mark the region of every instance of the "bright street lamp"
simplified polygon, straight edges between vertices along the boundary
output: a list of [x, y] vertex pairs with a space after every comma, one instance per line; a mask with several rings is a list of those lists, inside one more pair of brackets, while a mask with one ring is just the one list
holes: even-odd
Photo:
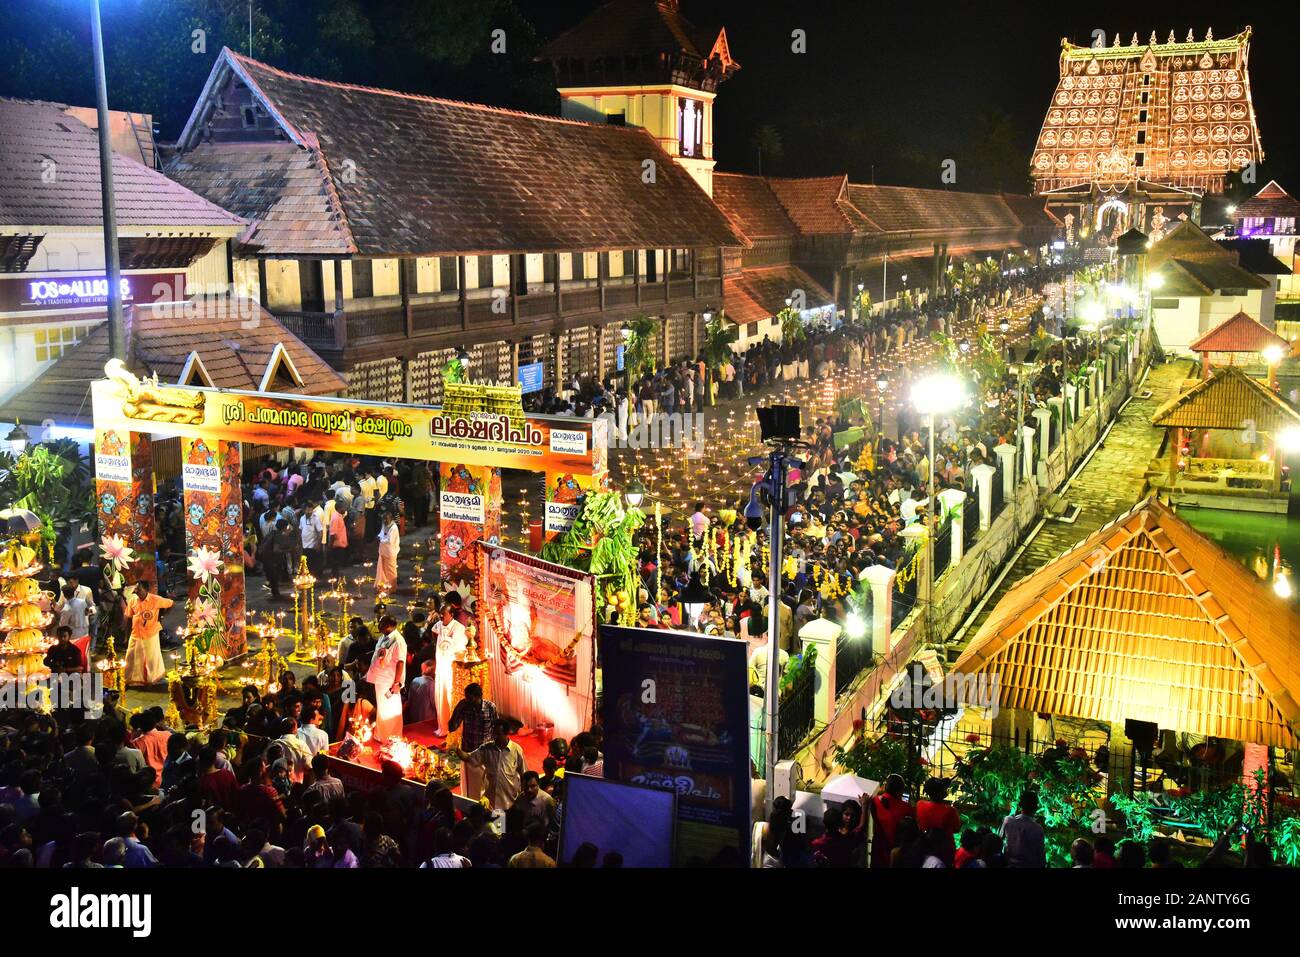
[[15, 426], [6, 436], [6, 440], [15, 456], [21, 456], [25, 451], [28, 445], [30, 437], [26, 431], [21, 425], [21, 423], [16, 421]]
[[1300, 426], [1289, 426], [1277, 432], [1276, 439], [1276, 443], [1279, 450], [1285, 453], [1295, 453], [1300, 452]]
[[953, 411], [963, 405], [966, 399], [964, 383], [953, 375], [935, 374], [924, 378], [915, 383], [912, 392], [912, 402], [915, 408], [927, 417], [929, 429], [928, 462], [929, 481], [928, 486], [926, 550], [927, 582], [925, 595], [926, 605], [926, 640], [934, 645], [933, 589], [934, 585], [934, 541], [936, 533], [936, 517], [938, 501], [935, 477], [935, 444], [936, 416]]
[[626, 487], [624, 491], [624, 497], [628, 506], [632, 508], [637, 508], [641, 505], [645, 495], [645, 489], [641, 482], [636, 478], [634, 478]]

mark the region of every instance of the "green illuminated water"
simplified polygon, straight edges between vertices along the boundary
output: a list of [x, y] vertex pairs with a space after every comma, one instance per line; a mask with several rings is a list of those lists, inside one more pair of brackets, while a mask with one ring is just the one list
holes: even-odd
[[1223, 510], [1187, 508], [1179, 510], [1179, 516], [1237, 558], [1262, 581], [1273, 584], [1280, 569], [1289, 580], [1291, 587], [1291, 600], [1300, 606], [1300, 518]]

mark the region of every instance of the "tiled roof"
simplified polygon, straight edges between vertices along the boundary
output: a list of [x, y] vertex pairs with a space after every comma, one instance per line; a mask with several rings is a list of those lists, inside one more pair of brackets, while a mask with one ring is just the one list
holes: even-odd
[[1212, 377], [1202, 381], [1186, 392], [1167, 403], [1154, 414], [1152, 421], [1154, 426], [1205, 429], [1242, 430], [1247, 422], [1253, 422], [1255, 429], [1265, 432], [1275, 432], [1285, 427], [1300, 425], [1300, 413], [1262, 383], [1235, 367], [1226, 366], [1215, 369]]
[[249, 220], [253, 224], [241, 240], [265, 254], [350, 253], [357, 251], [333, 184], [318, 152], [290, 142], [215, 145], [208, 142], [174, 158], [166, 171], [172, 178], [223, 207]]
[[1216, 244], [1236, 254], [1238, 263], [1243, 268], [1259, 276], [1278, 275], [1290, 275], [1292, 271], [1272, 254], [1269, 239], [1231, 238], [1216, 240]]
[[[641, 128], [590, 124], [478, 105], [320, 80], [291, 74], [224, 49], [213, 74], [229, 68], [251, 85], [295, 142], [319, 152], [330, 174], [348, 228], [359, 255], [426, 255], [746, 245], [697, 183]], [[181, 139], [184, 146], [194, 134], [195, 112]], [[643, 180], [647, 160], [655, 162], [653, 182]], [[216, 144], [212, 150], [243, 149]]]
[[1222, 289], [1265, 289], [1272, 283], [1239, 265], [1237, 251], [1217, 243], [1204, 231], [1189, 220], [1184, 220], [1152, 246], [1148, 254], [1148, 265], [1152, 273], [1160, 273], [1166, 284], [1159, 289], [1162, 296], [1205, 296]]
[[1231, 219], [1239, 223], [1245, 218], [1285, 218], [1290, 217], [1300, 219], [1300, 201], [1286, 192], [1274, 179], [1251, 198], [1237, 205]]
[[[308, 394], [326, 394], [345, 391], [347, 382], [320, 357], [256, 303], [249, 300], [199, 299], [192, 303], [169, 303], [127, 308], [127, 321], [131, 371], [142, 376], [157, 373], [160, 380], [177, 383], [190, 353], [196, 351], [214, 387], [256, 391], [277, 344], [282, 344], [304, 382], [303, 388], [288, 390]], [[0, 410], [0, 417], [36, 421], [51, 417], [64, 426], [91, 422], [90, 381], [103, 377], [104, 366], [109, 357], [107, 325], [102, 322]], [[179, 318], [172, 311], [187, 309]]]
[[848, 184], [846, 175], [825, 177], [791, 179], [770, 177], [767, 182], [783, 208], [801, 232], [808, 234], [850, 234], [862, 230], [878, 231], [852, 204], [848, 197]]
[[772, 317], [785, 308], [785, 301], [797, 290], [803, 291], [807, 310], [832, 304], [832, 295], [802, 269], [791, 264], [743, 269], [739, 276], [724, 279], [725, 316], [730, 320], [742, 325]]
[[546, 45], [541, 54], [546, 58], [593, 58], [607, 56], [635, 56], [644, 54], [681, 53], [700, 59], [708, 58], [721, 30], [696, 27], [682, 16], [675, 0], [612, 0]]
[[[0, 98], [0, 226], [102, 227], [101, 182], [97, 133], [67, 113], [60, 104]], [[115, 152], [112, 156], [117, 218], [120, 227], [150, 226], [202, 231], [219, 228], [226, 232], [244, 224], [235, 216], [140, 163]]]
[[1189, 349], [1194, 352], [1243, 352], [1258, 353], [1270, 345], [1276, 345], [1289, 350], [1290, 343], [1241, 310], [1235, 315], [1215, 326], [1189, 345]]
[[998, 195], [905, 187], [849, 184], [848, 190], [850, 201], [872, 222], [885, 231], [926, 230], [1017, 230], [1022, 225]]
[[998, 679], [999, 707], [1105, 721], [1144, 720], [1163, 728], [1287, 748], [1300, 747], [1300, 613], [1252, 574], [1245, 565], [1192, 528], [1152, 497], [1023, 580], [1004, 596], [953, 668], [958, 674], [986, 673]]
[[1063, 226], [1063, 222], [1047, 209], [1045, 197], [1003, 193], [1000, 197], [1024, 228], [1054, 230]]
[[713, 199], [737, 230], [751, 240], [797, 237], [798, 230], [764, 178], [759, 176], [728, 173], [715, 173], [713, 180]]

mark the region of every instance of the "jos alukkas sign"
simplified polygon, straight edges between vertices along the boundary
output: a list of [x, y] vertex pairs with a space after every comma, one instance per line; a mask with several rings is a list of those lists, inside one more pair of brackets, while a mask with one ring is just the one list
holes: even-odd
[[[6, 277], [0, 279], [0, 311], [15, 311], [106, 306], [108, 297], [108, 279], [103, 275], [65, 275]], [[185, 273], [165, 272], [121, 276], [119, 283], [119, 292], [123, 303], [154, 303], [185, 299]]]

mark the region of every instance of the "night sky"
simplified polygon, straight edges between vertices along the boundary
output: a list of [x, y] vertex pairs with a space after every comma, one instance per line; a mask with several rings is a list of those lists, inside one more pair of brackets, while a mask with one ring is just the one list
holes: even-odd
[[[1089, 44], [1095, 29], [1105, 29], [1109, 46], [1117, 29], [1126, 44], [1135, 30], [1144, 42], [1154, 28], [1162, 43], [1172, 28], [1180, 42], [1191, 27], [1199, 40], [1210, 26], [1218, 39], [1234, 35], [1248, 23], [1254, 27], [1250, 64], [1253, 97], [1266, 156], [1258, 186], [1274, 176], [1293, 191], [1300, 190], [1295, 111], [1297, 76], [1293, 42], [1295, 5], [1179, 3], [1153, 15], [1151, 4], [903, 3], [850, 2], [756, 3], [751, 0], [682, 0], [683, 13], [696, 24], [726, 26], [732, 53], [743, 69], [722, 86], [717, 103], [716, 155], [721, 169], [756, 171], [753, 130], [762, 123], [776, 126], [783, 143], [783, 162], [773, 172], [789, 176], [848, 172], [855, 181], [870, 182], [873, 164], [877, 182], [937, 187], [941, 159], [958, 159], [958, 188], [993, 188], [999, 171], [979, 169], [964, 177], [963, 160], [981, 166], [977, 147], [982, 115], [1001, 110], [1010, 120], [1018, 166], [1004, 174], [1004, 188], [1027, 191], [1028, 159], [1056, 84], [1061, 36]], [[580, 0], [535, 0], [519, 4], [543, 35], [552, 35], [600, 3]], [[790, 53], [790, 33], [796, 26], [807, 31], [808, 54]]]
[[[1249, 196], [1272, 177], [1300, 192], [1300, 151], [1295, 122], [1294, 4], [1164, 4], [1169, 12], [1151, 13], [1151, 4], [880, 3], [863, 0], [810, 0], [776, 3], [759, 0], [680, 0], [685, 17], [703, 27], [726, 26], [733, 55], [743, 68], [721, 87], [716, 104], [715, 154], [721, 170], [758, 172], [760, 140], [768, 144], [761, 171], [773, 175], [849, 174], [854, 181], [938, 187], [943, 160], [957, 161], [956, 189], [1029, 192], [1028, 161], [1057, 80], [1061, 36], [1087, 44], [1096, 28], [1145, 41], [1153, 29], [1162, 43], [1172, 27], [1180, 41], [1192, 27], [1198, 40], [1211, 25], [1217, 38], [1231, 37], [1249, 23], [1254, 27], [1250, 66], [1252, 90], [1266, 157]], [[254, 0], [259, 24], [254, 56], [289, 70], [327, 78], [555, 114], [560, 109], [550, 68], [535, 59], [544, 44], [600, 5], [600, 0]], [[223, 43], [246, 52], [245, 0], [104, 0], [110, 107], [151, 112], [164, 143], [178, 134]], [[86, 0], [24, 0], [0, 5], [0, 94], [93, 105]], [[509, 56], [490, 54], [491, 30], [508, 29]], [[190, 50], [190, 30], [204, 25], [211, 39], [201, 55]], [[806, 30], [807, 54], [791, 52], [791, 31]]]

